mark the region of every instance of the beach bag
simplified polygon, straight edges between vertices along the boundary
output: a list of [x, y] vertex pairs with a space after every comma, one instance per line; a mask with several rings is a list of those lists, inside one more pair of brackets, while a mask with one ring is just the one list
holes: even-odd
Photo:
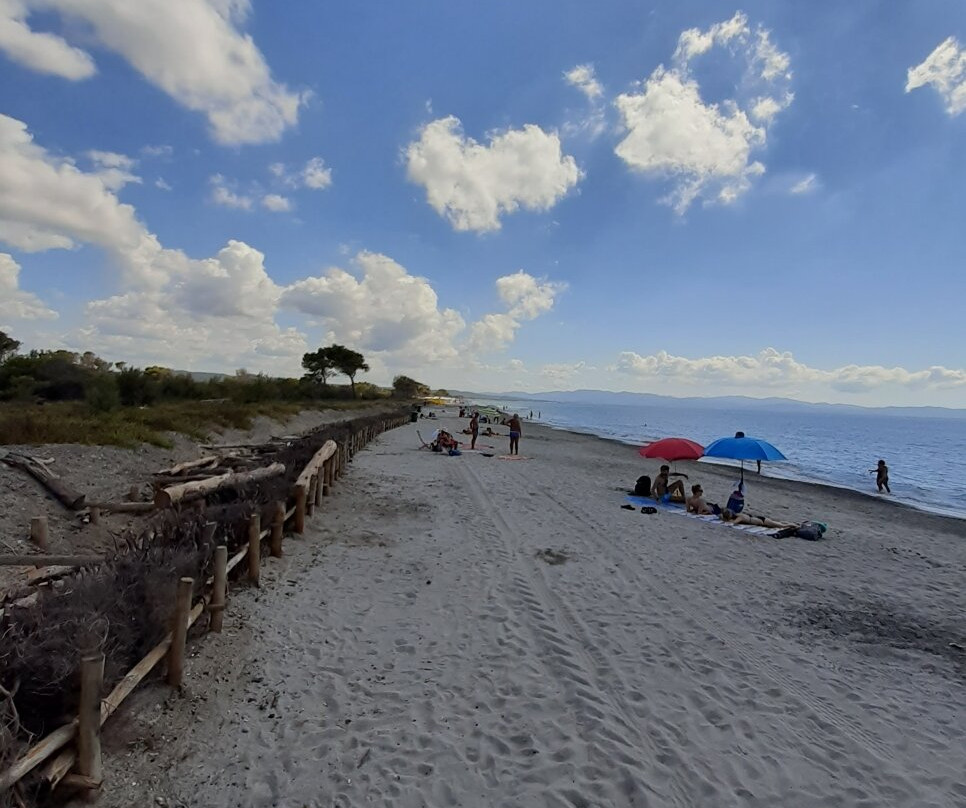
[[651, 489], [651, 478], [647, 475], [642, 475], [637, 481], [634, 490], [634, 495], [646, 497], [650, 495]]
[[812, 541], [817, 541], [823, 538], [823, 536], [827, 529], [826, 525], [822, 523], [812, 522], [809, 521], [804, 523], [796, 529], [795, 536], [802, 539]]

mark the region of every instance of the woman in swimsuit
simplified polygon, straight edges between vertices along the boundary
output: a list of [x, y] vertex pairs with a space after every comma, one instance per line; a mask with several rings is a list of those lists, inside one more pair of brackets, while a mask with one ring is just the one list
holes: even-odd
[[794, 524], [777, 522], [766, 517], [753, 516], [746, 513], [741, 513], [735, 514], [728, 508], [722, 510], [719, 516], [721, 520], [729, 524], [758, 526], [778, 529], [796, 527]]

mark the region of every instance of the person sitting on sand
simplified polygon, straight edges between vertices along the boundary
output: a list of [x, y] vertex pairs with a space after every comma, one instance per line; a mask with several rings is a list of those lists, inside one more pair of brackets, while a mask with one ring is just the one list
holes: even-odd
[[731, 510], [726, 508], [719, 513], [719, 518], [726, 523], [737, 525], [744, 525], [757, 526], [780, 529], [798, 527], [795, 524], [779, 522], [763, 516], [755, 516], [745, 513], [739, 513], [735, 514]]
[[876, 469], [869, 470], [870, 474], [875, 473], [878, 492], [882, 493], [884, 489], [886, 492], [891, 494], [891, 490], [889, 486], [889, 470], [884, 460], [879, 459]]
[[[683, 482], [681, 480], [669, 481], [670, 469], [669, 465], [661, 465], [659, 473], [652, 484], [651, 495], [655, 500], [664, 503], [674, 502], [682, 504], [686, 502], [686, 495]], [[677, 473], [674, 476], [688, 477], [685, 474]]]
[[703, 487], [699, 484], [692, 485], [692, 495], [687, 499], [686, 506], [688, 512], [700, 515], [716, 515], [721, 513], [721, 507], [715, 504], [710, 504], [706, 502], [703, 496]]

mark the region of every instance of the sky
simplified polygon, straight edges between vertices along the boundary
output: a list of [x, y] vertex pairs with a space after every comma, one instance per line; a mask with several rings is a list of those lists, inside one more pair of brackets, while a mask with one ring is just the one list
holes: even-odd
[[364, 379], [385, 384], [400, 372], [437, 387], [483, 391], [597, 388], [679, 395], [787, 396], [809, 401], [966, 407], [966, 240], [963, 220], [966, 159], [966, 6], [957, 0], [917, 3], [759, 0], [741, 3], [553, 0], [395, 3], [293, 0], [0, 0], [0, 328], [31, 348], [90, 350], [111, 361], [208, 371], [299, 375], [302, 353], [336, 341], [362, 351], [372, 368]]

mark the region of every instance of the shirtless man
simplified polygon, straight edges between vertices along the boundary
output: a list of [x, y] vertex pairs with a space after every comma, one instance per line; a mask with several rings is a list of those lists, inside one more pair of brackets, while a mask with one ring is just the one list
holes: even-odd
[[522, 434], [522, 427], [519, 415], [515, 413], [509, 420], [507, 424], [509, 428], [510, 448], [510, 455], [519, 454], [519, 440]]
[[709, 505], [705, 500], [703, 496], [703, 487], [699, 484], [692, 485], [692, 496], [688, 498], [686, 504], [688, 512], [700, 515], [711, 515], [720, 512], [720, 507]]
[[471, 442], [471, 449], [475, 449], [475, 445], [477, 440], [479, 429], [479, 412], [474, 412], [470, 421], [470, 431], [472, 439]]
[[886, 492], [891, 494], [891, 490], [889, 486], [889, 470], [884, 460], [880, 459], [876, 468], [869, 471], [870, 474], [875, 473], [878, 492], [882, 493], [884, 488]]
[[651, 493], [652, 497], [659, 502], [666, 503], [672, 502], [685, 503], [686, 499], [686, 495], [683, 482], [679, 479], [669, 483], [670, 467], [667, 465], [661, 465], [659, 473], [653, 482]]

